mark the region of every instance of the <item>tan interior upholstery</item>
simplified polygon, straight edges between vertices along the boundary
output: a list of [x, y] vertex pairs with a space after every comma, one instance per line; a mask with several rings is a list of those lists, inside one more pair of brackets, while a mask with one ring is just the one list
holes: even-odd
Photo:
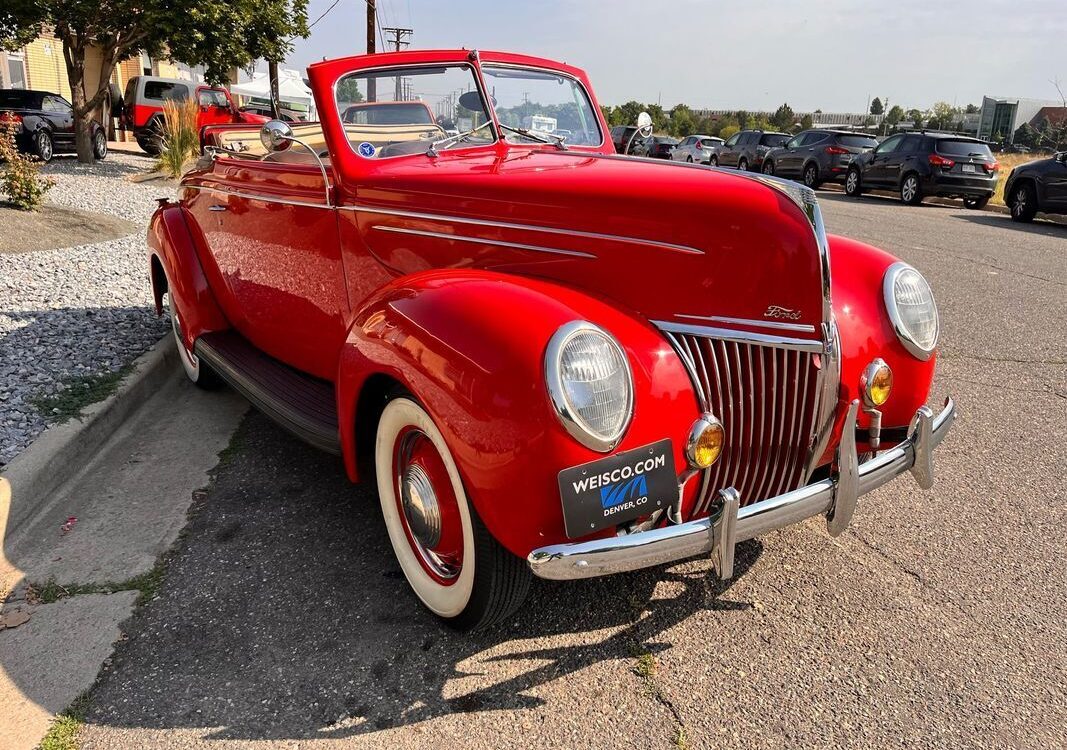
[[[343, 127], [354, 148], [364, 141], [373, 144], [377, 150], [373, 158], [380, 156], [382, 148], [392, 144], [418, 142], [425, 142], [427, 148], [431, 142], [446, 137], [442, 129], [433, 125], [367, 125], [347, 124]], [[269, 154], [260, 141], [259, 130], [245, 129], [215, 131], [214, 136], [219, 147], [253, 157], [258, 157], [273, 161], [288, 163], [315, 163], [313, 157], [303, 148], [295, 145], [290, 149]], [[317, 123], [292, 124], [293, 135], [311, 147], [323, 158], [327, 158], [327, 148], [321, 125]], [[414, 146], [414, 151], [420, 150], [418, 146]], [[409, 148], [402, 151], [414, 152]]]

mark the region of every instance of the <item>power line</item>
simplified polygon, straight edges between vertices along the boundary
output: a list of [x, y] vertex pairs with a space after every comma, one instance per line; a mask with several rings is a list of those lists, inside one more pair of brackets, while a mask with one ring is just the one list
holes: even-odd
[[313, 27], [327, 15], [341, 0], [334, 0], [328, 8], [313, 21], [307, 26], [309, 30]]

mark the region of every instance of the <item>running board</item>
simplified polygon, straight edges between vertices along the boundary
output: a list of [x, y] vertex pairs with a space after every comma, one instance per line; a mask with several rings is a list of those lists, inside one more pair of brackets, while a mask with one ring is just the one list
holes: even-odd
[[267, 355], [234, 330], [207, 333], [197, 339], [194, 349], [196, 355], [202, 359], [225, 381], [271, 419], [298, 437], [315, 447], [334, 454], [341, 453], [334, 385], [301, 372]]

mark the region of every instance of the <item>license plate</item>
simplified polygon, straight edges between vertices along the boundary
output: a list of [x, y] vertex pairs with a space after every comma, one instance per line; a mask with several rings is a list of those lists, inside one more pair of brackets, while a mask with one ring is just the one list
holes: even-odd
[[969, 164], [965, 164], [961, 166], [964, 173], [976, 173], [976, 169], [975, 165]]
[[630, 521], [659, 509], [666, 508], [677, 496], [677, 477], [675, 471], [671, 441], [666, 439], [655, 443], [560, 471], [558, 480], [566, 532], [569, 538], [581, 537], [599, 530]]

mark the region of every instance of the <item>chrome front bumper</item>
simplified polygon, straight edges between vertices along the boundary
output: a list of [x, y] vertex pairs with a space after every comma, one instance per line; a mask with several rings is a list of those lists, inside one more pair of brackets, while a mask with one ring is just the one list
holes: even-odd
[[741, 508], [739, 493], [733, 487], [720, 490], [721, 508], [710, 516], [693, 521], [612, 538], [547, 546], [533, 550], [528, 556], [529, 567], [539, 577], [558, 580], [581, 579], [635, 570], [709, 553], [719, 576], [725, 579], [732, 577], [735, 544], [825, 513], [829, 533], [835, 537], [849, 526], [859, 497], [876, 489], [909, 469], [922, 489], [929, 489], [933, 482], [933, 451], [947, 434], [955, 417], [954, 401], [947, 399], [943, 410], [937, 416], [925, 405], [917, 411], [906, 440], [860, 465], [855, 442], [857, 402], [850, 403], [837, 453], [837, 472], [832, 477]]

